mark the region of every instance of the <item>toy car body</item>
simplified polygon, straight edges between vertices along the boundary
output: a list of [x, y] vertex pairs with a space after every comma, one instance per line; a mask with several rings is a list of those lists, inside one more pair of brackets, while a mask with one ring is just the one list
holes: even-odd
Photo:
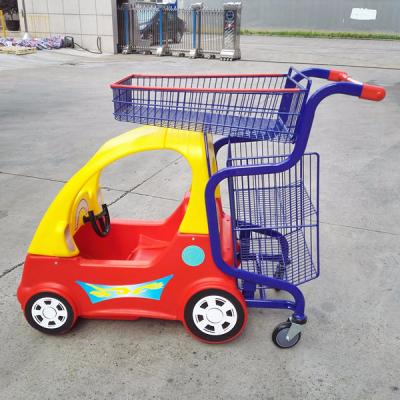
[[[207, 216], [204, 201], [204, 190], [209, 177], [209, 168], [216, 168], [215, 157], [206, 157], [206, 152], [213, 153], [212, 140], [205, 141], [202, 133], [154, 127], [141, 127], [113, 139], [102, 146], [90, 161], [70, 179], [52, 203], [40, 224], [31, 244], [26, 259], [21, 283], [18, 290], [18, 298], [29, 322], [33, 327], [48, 333], [58, 333], [70, 330], [77, 318], [135, 319], [141, 317], [181, 320], [191, 333], [203, 340], [210, 342], [221, 342], [235, 338], [244, 328], [247, 316], [245, 302], [237, 287], [235, 279], [224, 274], [213, 263], [208, 235]], [[138, 152], [158, 149], [176, 150], [189, 162], [193, 175], [191, 189], [173, 214], [163, 221], [152, 221], [112, 220], [107, 234], [101, 235], [105, 227], [99, 183], [101, 171], [115, 160]], [[232, 235], [230, 218], [223, 213], [219, 193], [215, 198], [218, 206], [222, 245], [226, 262], [232, 263]], [[88, 215], [100, 215], [99, 220], [91, 224]], [[194, 307], [200, 311], [195, 321]], [[212, 159], [212, 166], [207, 165], [207, 159]], [[92, 229], [97, 222], [98, 232]]]

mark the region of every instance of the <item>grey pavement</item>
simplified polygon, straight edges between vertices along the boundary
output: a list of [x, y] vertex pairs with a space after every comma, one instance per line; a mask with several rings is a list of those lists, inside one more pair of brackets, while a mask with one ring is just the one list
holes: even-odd
[[[25, 56], [0, 55], [0, 316], [0, 399], [249, 399], [400, 399], [400, 289], [400, 168], [399, 164], [400, 42], [253, 37], [243, 37], [242, 42], [243, 61], [226, 63], [215, 60], [196, 60], [135, 55], [127, 56], [97, 56], [72, 50], [45, 51]], [[303, 286], [309, 320], [300, 343], [291, 350], [279, 350], [270, 339], [272, 329], [287, 317], [288, 312], [276, 310], [250, 310], [247, 328], [241, 337], [227, 345], [213, 346], [200, 343], [191, 338], [180, 323], [155, 320], [121, 321], [81, 320], [70, 333], [61, 337], [47, 336], [33, 330], [25, 321], [15, 295], [28, 245], [44, 212], [65, 181], [84, 164], [104, 141], [135, 126], [113, 120], [109, 83], [133, 72], [176, 73], [249, 72], [283, 72], [291, 65], [302, 69], [314, 64], [345, 70], [356, 79], [385, 86], [388, 97], [380, 104], [343, 96], [331, 97], [322, 104], [316, 117], [308, 150], [321, 153], [321, 277]], [[104, 195], [113, 217], [161, 218], [170, 214], [190, 185], [190, 170], [183, 160], [172, 152], [153, 152], [150, 157], [138, 155], [112, 165], [103, 176]]]

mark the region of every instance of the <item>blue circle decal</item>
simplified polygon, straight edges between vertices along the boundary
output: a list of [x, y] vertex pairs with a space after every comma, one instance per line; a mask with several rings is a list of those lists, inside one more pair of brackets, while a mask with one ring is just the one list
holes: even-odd
[[234, 20], [235, 16], [235, 15], [234, 11], [230, 10], [227, 10], [225, 13], [225, 18], [227, 22], [232, 22]]
[[186, 265], [196, 267], [194, 266], [198, 266], [203, 263], [205, 258], [205, 254], [202, 248], [198, 246], [193, 245], [186, 247], [182, 252], [182, 259]]

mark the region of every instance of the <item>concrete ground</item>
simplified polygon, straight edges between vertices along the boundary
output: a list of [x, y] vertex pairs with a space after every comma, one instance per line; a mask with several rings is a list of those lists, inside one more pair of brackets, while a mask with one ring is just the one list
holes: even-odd
[[[209, 60], [195, 60], [134, 55], [128, 56], [96, 56], [75, 51], [45, 51], [25, 56], [0, 55], [0, 316], [0, 399], [264, 399], [400, 399], [400, 289], [400, 170], [399, 166], [400, 42], [243, 37], [243, 60], [232, 63]], [[81, 320], [70, 334], [59, 337], [46, 336], [32, 329], [24, 319], [15, 295], [28, 245], [44, 212], [65, 181], [80, 168], [104, 141], [134, 126], [113, 120], [109, 83], [133, 72], [175, 73], [250, 72], [285, 72], [291, 63], [300, 69], [315, 64], [347, 71], [356, 79], [385, 86], [388, 95], [382, 103], [374, 103], [343, 96], [327, 98], [318, 111], [308, 149], [321, 152], [321, 278], [303, 286], [309, 320], [300, 344], [291, 350], [280, 350], [270, 341], [271, 332], [289, 313], [276, 310], [251, 310], [247, 327], [243, 335], [232, 343], [220, 346], [202, 344], [191, 338], [180, 323], [141, 319], [133, 322]], [[189, 170], [174, 153], [156, 153], [152, 157], [136, 156], [110, 167], [102, 182], [112, 216], [155, 218], [166, 216], [176, 205], [190, 181]]]

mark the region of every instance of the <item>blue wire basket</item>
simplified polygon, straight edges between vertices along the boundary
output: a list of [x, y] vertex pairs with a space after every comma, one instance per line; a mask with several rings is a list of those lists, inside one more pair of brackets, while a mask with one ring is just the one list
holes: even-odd
[[[175, 128], [256, 140], [266, 140], [290, 143], [295, 141], [300, 117], [310, 89], [311, 80], [291, 67], [287, 74], [218, 75], [164, 75], [131, 75], [111, 85], [113, 91], [114, 115], [117, 120], [144, 124]], [[303, 85], [292, 78], [296, 74], [301, 74]]]
[[[317, 153], [306, 153], [296, 165], [282, 173], [261, 175], [250, 175], [228, 178], [228, 182], [233, 234], [234, 240], [240, 242], [240, 250], [236, 256], [236, 267], [258, 274], [283, 280], [298, 285], [316, 278], [319, 274], [319, 199], [318, 195], [319, 177], [319, 157]], [[261, 142], [255, 143], [241, 143], [231, 144], [228, 149], [227, 167], [235, 167], [262, 164], [275, 164], [283, 161], [287, 156], [260, 156], [254, 153], [260, 152]], [[267, 287], [258, 285], [260, 299], [265, 297]]]

